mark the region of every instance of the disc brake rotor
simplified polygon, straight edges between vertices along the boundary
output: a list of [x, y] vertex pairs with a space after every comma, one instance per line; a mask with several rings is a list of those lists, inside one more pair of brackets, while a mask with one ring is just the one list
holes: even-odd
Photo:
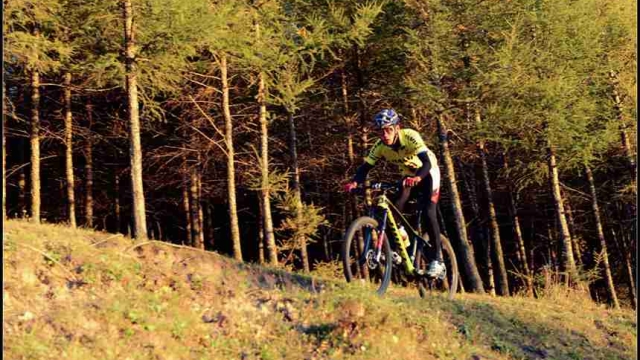
[[366, 255], [366, 261], [367, 267], [371, 270], [375, 270], [379, 265], [375, 258], [375, 252], [373, 249], [369, 249]]

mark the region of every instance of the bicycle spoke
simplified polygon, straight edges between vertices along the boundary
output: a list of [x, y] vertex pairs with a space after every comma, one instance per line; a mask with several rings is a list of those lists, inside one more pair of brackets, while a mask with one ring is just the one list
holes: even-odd
[[377, 221], [368, 217], [361, 217], [355, 221], [349, 228], [343, 244], [343, 262], [345, 275], [348, 281], [358, 281], [371, 284], [378, 289], [378, 293], [383, 293], [389, 281], [390, 274], [387, 266], [387, 262], [390, 257], [385, 251], [390, 251], [385, 240], [383, 248], [383, 253], [378, 257], [378, 250], [375, 245], [378, 239], [377, 226]]

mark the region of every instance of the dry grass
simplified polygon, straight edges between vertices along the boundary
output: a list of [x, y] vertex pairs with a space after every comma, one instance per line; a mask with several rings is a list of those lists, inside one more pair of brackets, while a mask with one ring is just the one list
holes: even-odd
[[[392, 288], [384, 298], [376, 297], [370, 289], [329, 279], [312, 278], [288, 273], [281, 270], [242, 264], [216, 254], [153, 243], [134, 248], [132, 240], [121, 236], [53, 225], [35, 225], [18, 221], [8, 221], [3, 246], [3, 354], [12, 359], [192, 359], [521, 359], [633, 359], [637, 353], [635, 314], [628, 310], [614, 311], [595, 304], [582, 295], [555, 289], [540, 300], [521, 297], [501, 298], [464, 294], [451, 301], [437, 294], [422, 300], [414, 289]], [[328, 265], [321, 269], [328, 278], [335, 274], [335, 266]]]

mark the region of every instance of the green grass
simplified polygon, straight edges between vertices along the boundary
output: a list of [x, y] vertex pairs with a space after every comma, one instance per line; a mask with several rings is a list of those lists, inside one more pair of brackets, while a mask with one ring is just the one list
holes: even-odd
[[[239, 263], [217, 254], [153, 243], [133, 249], [133, 241], [122, 236], [54, 225], [35, 225], [20, 221], [8, 221], [3, 246], [4, 279], [3, 284], [3, 352], [8, 358], [25, 359], [122, 359], [146, 359], [156, 357], [170, 359], [461, 359], [483, 358], [500, 359], [634, 359], [637, 353], [635, 313], [629, 310], [615, 311], [593, 303], [582, 295], [557, 289], [538, 300], [522, 297], [501, 298], [460, 293], [453, 302], [438, 293], [421, 300], [416, 289], [392, 287], [383, 298], [376, 296], [371, 289], [342, 281], [288, 273], [282, 269]], [[336, 276], [335, 264], [326, 264], [318, 276]]]

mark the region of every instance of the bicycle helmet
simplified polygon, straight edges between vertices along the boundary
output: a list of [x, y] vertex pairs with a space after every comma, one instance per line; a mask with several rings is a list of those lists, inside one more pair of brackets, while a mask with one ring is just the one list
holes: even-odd
[[382, 109], [374, 118], [374, 125], [377, 129], [381, 129], [388, 126], [395, 125], [399, 123], [399, 117], [397, 113], [392, 109]]

